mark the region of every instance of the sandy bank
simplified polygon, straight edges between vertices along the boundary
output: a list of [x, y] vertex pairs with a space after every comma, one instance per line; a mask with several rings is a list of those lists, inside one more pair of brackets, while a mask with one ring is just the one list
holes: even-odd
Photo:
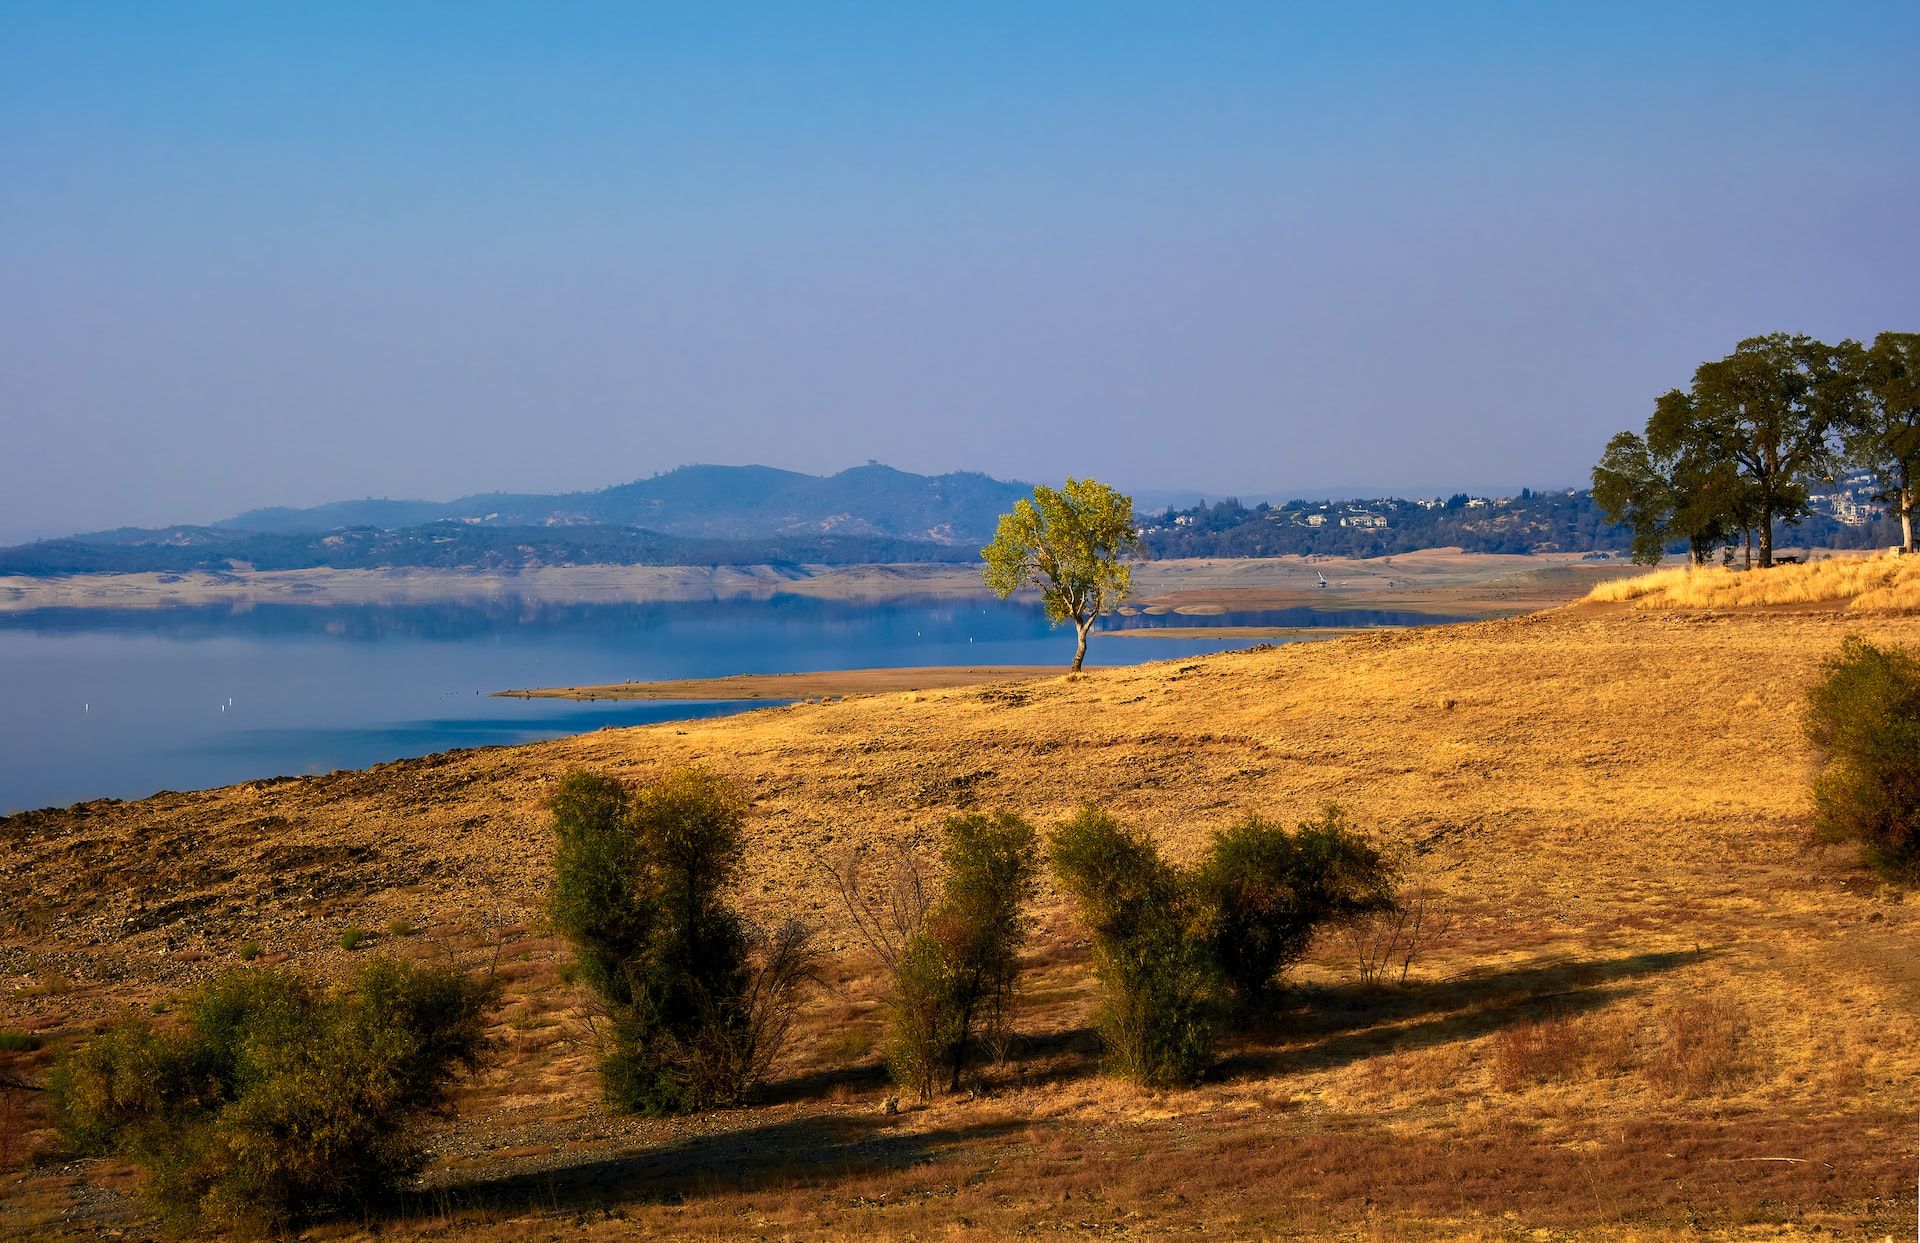
[[[214, 573], [0, 577], [0, 611], [82, 607], [141, 608], [171, 605], [270, 603], [357, 604], [451, 602], [509, 597], [572, 603], [768, 598], [786, 593], [853, 601], [931, 595], [976, 596], [986, 594], [973, 564], [951, 565], [775, 566], [738, 567], [570, 566], [503, 572], [416, 569], [253, 571]], [[1441, 549], [1368, 560], [1329, 558], [1190, 559], [1140, 563], [1135, 570], [1135, 603], [1189, 613], [1196, 609], [1397, 607], [1413, 611], [1486, 614], [1523, 611], [1577, 599], [1601, 580], [1634, 571], [1616, 562], [1583, 562], [1575, 554], [1491, 555]]]
[[878, 668], [785, 674], [746, 674], [712, 678], [496, 691], [496, 697], [573, 699], [578, 700], [623, 699], [654, 700], [798, 700], [948, 688], [1064, 676], [1065, 670], [1061, 665], [1023, 666]]

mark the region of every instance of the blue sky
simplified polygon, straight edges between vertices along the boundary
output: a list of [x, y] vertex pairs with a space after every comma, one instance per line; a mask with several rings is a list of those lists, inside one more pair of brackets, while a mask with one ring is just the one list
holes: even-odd
[[1226, 492], [1487, 490], [1578, 483], [1612, 431], [1642, 422], [1655, 396], [1748, 334], [1785, 329], [1833, 338], [1920, 327], [1920, 5], [1089, 5], [0, 4], [0, 455], [0, 533], [211, 519], [258, 504], [602, 486], [692, 461], [756, 462], [824, 472], [876, 458], [904, 468], [1038, 478], [1090, 473], [1129, 486]]

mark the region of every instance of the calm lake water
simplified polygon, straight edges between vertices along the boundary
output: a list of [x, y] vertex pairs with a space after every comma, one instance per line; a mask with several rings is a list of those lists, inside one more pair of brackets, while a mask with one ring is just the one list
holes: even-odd
[[[507, 688], [884, 666], [1067, 663], [1073, 650], [1071, 630], [1050, 630], [1037, 605], [992, 599], [906, 599], [874, 604], [785, 596], [771, 599], [583, 605], [502, 597], [479, 602], [358, 606], [305, 605], [181, 606], [150, 610], [58, 609], [0, 615], [0, 812], [106, 797], [128, 798], [278, 775], [317, 773], [467, 746], [519, 742], [600, 728], [724, 714], [766, 703], [662, 702], [589, 703], [492, 698], [491, 692]], [[1416, 614], [1300, 609], [1207, 616], [1111, 617], [1113, 627], [1407, 625], [1446, 620]], [[1089, 664], [1126, 664], [1245, 647], [1250, 639], [1094, 639]]]

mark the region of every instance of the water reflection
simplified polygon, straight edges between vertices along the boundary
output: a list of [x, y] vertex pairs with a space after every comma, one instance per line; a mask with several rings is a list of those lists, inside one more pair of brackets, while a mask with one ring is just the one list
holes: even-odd
[[[517, 742], [598, 728], [713, 715], [766, 705], [661, 702], [588, 703], [490, 698], [503, 688], [885, 666], [1065, 663], [1071, 654], [1071, 634], [1051, 628], [1033, 602], [943, 596], [856, 603], [785, 594], [764, 599], [585, 604], [502, 596], [470, 601], [379, 605], [211, 604], [142, 609], [52, 609], [0, 614], [0, 811], [103, 796], [138, 797], [161, 788], [195, 788], [266, 776], [353, 767], [455, 747]], [[1207, 616], [1145, 615], [1107, 619], [1115, 628], [1420, 624], [1446, 620], [1416, 614], [1298, 609]], [[1095, 665], [1175, 658], [1247, 645], [1244, 638], [1096, 642], [1088, 658]]]

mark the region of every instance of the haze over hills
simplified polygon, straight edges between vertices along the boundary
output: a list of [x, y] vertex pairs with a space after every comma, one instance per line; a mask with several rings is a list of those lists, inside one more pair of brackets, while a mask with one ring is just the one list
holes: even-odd
[[498, 527], [542, 527], [596, 524], [641, 528], [667, 535], [729, 540], [800, 536], [869, 536], [953, 544], [978, 544], [991, 536], [995, 520], [1031, 486], [964, 471], [926, 477], [872, 462], [827, 477], [764, 466], [694, 465], [597, 491], [565, 494], [487, 493], [444, 502], [375, 499], [339, 502], [303, 509], [280, 507], [257, 509], [211, 524], [219, 529], [276, 534], [309, 534], [361, 527], [395, 530], [448, 520]]
[[[1028, 484], [965, 471], [927, 477], [870, 462], [826, 477], [763, 466], [694, 465], [597, 491], [558, 494], [484, 493], [447, 501], [373, 499], [254, 510], [205, 526], [115, 529], [0, 548], [0, 575], [50, 576], [89, 573], [408, 568], [505, 571], [572, 565], [738, 566], [969, 563], [992, 534], [999, 515], [1031, 490]], [[1151, 559], [1304, 555], [1377, 557], [1442, 546], [1480, 553], [1617, 553], [1629, 548], [1631, 532], [1608, 521], [1586, 489], [1522, 490], [1515, 496], [1257, 502], [1166, 492], [1135, 492], [1143, 555]], [[1887, 545], [1891, 519], [1871, 501], [1875, 484], [1864, 476], [1836, 483], [1804, 521], [1776, 531], [1779, 541], [1830, 548]]]

